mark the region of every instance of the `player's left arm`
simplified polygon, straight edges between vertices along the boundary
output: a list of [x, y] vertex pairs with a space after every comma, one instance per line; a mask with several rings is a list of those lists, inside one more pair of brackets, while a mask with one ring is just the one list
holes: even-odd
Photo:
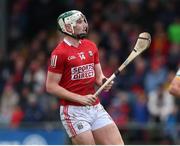
[[175, 76], [170, 85], [169, 90], [170, 94], [171, 94], [176, 97], [179, 97], [180, 99], [180, 76]]
[[96, 83], [99, 87], [100, 86], [103, 84], [103, 79], [107, 79], [106, 78], [103, 73], [101, 67], [100, 63], [96, 64], [95, 65], [95, 71]]
[[[108, 79], [104, 76], [100, 63], [99, 58], [99, 53], [96, 45], [93, 43], [93, 45], [95, 49], [94, 57], [95, 71], [96, 83], [99, 87], [100, 86]], [[114, 82], [112, 80], [104, 89], [104, 91], [109, 91], [111, 88]]]
[[[104, 83], [107, 79], [104, 75], [102, 71], [102, 69], [100, 63], [96, 64], [95, 65], [95, 70], [96, 84], [100, 86]], [[109, 91], [111, 88], [114, 82], [112, 80], [104, 89], [104, 91]]]

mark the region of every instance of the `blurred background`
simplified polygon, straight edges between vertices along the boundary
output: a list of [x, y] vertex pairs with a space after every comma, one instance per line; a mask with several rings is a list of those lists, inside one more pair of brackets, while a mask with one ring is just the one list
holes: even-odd
[[46, 93], [45, 88], [45, 83], [47, 70], [47, 66], [51, 51], [53, 50], [61, 39], [61, 36], [57, 30], [57, 24], [56, 20], [59, 14], [69, 10], [76, 9], [81, 11], [86, 15], [90, 29], [89, 38], [96, 43], [99, 49], [100, 60], [104, 74], [109, 77], [127, 57], [132, 49], [140, 32], [147, 31], [152, 35], [152, 42], [150, 48], [132, 62], [120, 75], [116, 80], [112, 90], [107, 93], [103, 92], [100, 96], [101, 101], [105, 108], [110, 114], [117, 124], [124, 140], [125, 144], [180, 144], [180, 99], [174, 97], [168, 93], [168, 87], [176, 72], [180, 65], [180, 0], [75, 0], [0, 0], [0, 144], [70, 144], [69, 140], [61, 124], [59, 117], [59, 106], [58, 99]]

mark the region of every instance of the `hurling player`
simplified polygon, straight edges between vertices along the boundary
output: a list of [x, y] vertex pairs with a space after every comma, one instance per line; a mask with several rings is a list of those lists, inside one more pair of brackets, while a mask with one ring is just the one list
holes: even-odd
[[[60, 99], [60, 115], [62, 123], [71, 139], [73, 144], [79, 144], [90, 145], [99, 144], [101, 145], [106, 144], [110, 145], [117, 144], [119, 145], [124, 144], [118, 129], [114, 122], [107, 112], [105, 111], [98, 98], [94, 96], [95, 90], [94, 88], [95, 84], [101, 86], [105, 77], [103, 74], [99, 60], [98, 50], [95, 44], [89, 40], [85, 38], [88, 32], [88, 24], [86, 19], [84, 15], [79, 11], [75, 10], [71, 10], [62, 14], [58, 17], [58, 24], [59, 30], [63, 33], [64, 37], [63, 41], [58, 44], [56, 48], [52, 52], [50, 62], [48, 69], [47, 79], [46, 84], [46, 88], [48, 92], [56, 96]], [[104, 88], [107, 92], [111, 88], [112, 82]]]

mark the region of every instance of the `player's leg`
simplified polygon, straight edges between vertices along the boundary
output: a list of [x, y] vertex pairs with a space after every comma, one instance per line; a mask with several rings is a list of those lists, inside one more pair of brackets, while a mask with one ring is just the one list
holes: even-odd
[[121, 136], [119, 131], [116, 125], [114, 124], [116, 123], [113, 123], [108, 125], [93, 131], [93, 133], [96, 144], [103, 145], [124, 145], [124, 143]]
[[118, 129], [116, 125], [108, 113], [106, 112], [101, 104], [97, 105], [94, 112], [96, 115], [96, 119], [92, 125], [92, 128], [93, 134], [96, 144], [100, 144], [101, 145], [106, 144], [111, 145], [115, 144], [122, 145], [124, 144], [122, 138]]
[[95, 145], [95, 141], [93, 135], [91, 131], [86, 131], [84, 132], [79, 134], [71, 138], [73, 144], [76, 145]]

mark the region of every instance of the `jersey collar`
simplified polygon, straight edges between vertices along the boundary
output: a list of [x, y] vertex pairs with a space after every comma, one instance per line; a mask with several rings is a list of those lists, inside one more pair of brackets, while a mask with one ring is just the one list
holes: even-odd
[[[73, 44], [71, 44], [68, 40], [64, 38], [63, 41], [69, 46], [73, 46]], [[81, 44], [81, 40], [79, 40], [80, 45]]]

